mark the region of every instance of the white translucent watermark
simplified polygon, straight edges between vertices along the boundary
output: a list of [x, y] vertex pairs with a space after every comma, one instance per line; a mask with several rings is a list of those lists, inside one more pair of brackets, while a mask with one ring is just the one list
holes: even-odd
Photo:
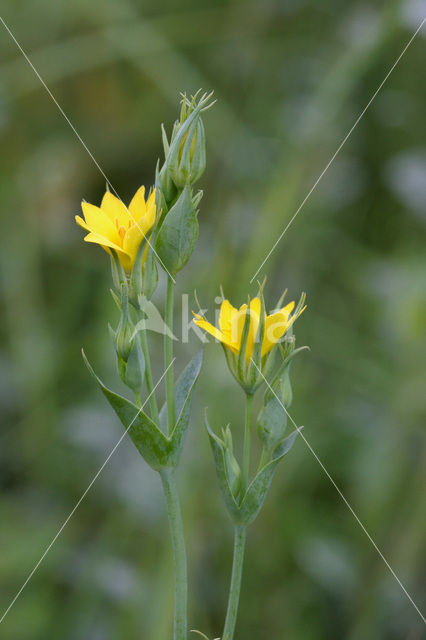
[[[188, 294], [181, 294], [181, 321], [178, 336], [176, 329], [172, 329], [168, 326], [159, 310], [153, 302], [144, 296], [140, 296], [139, 300], [140, 308], [145, 315], [144, 319], [140, 320], [135, 327], [135, 333], [142, 331], [149, 331], [170, 337], [174, 340], [185, 344], [189, 343], [191, 331], [203, 344], [210, 341], [205, 331], [194, 322], [194, 315], [192, 307], [190, 307]], [[217, 297], [214, 302], [219, 306], [215, 309], [213, 326], [217, 327], [221, 332], [225, 333], [228, 341], [237, 344], [240, 340], [247, 315], [250, 315], [250, 340], [256, 343], [259, 339], [260, 314], [252, 308], [240, 309], [235, 309], [232, 318], [228, 318], [225, 325], [220, 323], [222, 297]], [[263, 339], [274, 343], [292, 338], [284, 335], [292, 325], [293, 321], [283, 314], [280, 309], [276, 309], [268, 316], [265, 325]], [[196, 315], [204, 319], [209, 309], [198, 309]], [[209, 336], [216, 342], [220, 342], [215, 337]]]

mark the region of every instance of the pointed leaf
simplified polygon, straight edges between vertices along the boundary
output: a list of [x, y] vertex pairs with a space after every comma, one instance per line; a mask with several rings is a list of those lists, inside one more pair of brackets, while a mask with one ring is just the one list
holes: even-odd
[[224, 442], [214, 434], [210, 427], [206, 415], [205, 417], [205, 422], [209, 437], [213, 453], [220, 488], [223, 499], [232, 519], [236, 522], [240, 522], [240, 510], [234, 498], [227, 478], [224, 451]]
[[278, 445], [273, 454], [273, 460], [279, 459], [278, 461], [291, 449], [294, 443], [297, 436], [304, 427], [300, 427], [294, 431], [288, 436]]
[[203, 354], [203, 349], [201, 348], [184, 370], [178, 380], [175, 389], [175, 409], [178, 419], [170, 437], [172, 455], [171, 458], [175, 466], [177, 465], [189, 424], [190, 413], [192, 400], [192, 394], [201, 369]]
[[198, 222], [191, 195], [190, 187], [186, 185], [181, 194], [176, 202], [167, 214], [161, 227], [156, 242], [156, 249], [161, 260], [169, 272], [173, 275], [180, 271], [189, 259], [194, 249], [198, 236]]
[[[189, 363], [179, 377], [176, 383], [174, 392], [175, 402], [175, 412], [178, 419], [185, 403], [199, 375], [201, 368], [203, 356], [203, 349], [201, 348]], [[167, 430], [167, 405], [165, 402], [160, 411], [160, 424], [161, 428], [165, 433]]]
[[287, 420], [287, 414], [280, 399], [274, 395], [265, 403], [258, 417], [258, 434], [261, 441], [267, 448], [269, 452], [283, 439], [286, 428]]
[[241, 521], [246, 525], [250, 523], [255, 519], [263, 504], [271, 484], [274, 473], [278, 464], [283, 457], [291, 448], [300, 429], [295, 431], [286, 438], [282, 442], [277, 448], [272, 460], [261, 469], [249, 486], [243, 499], [240, 508], [240, 513]]
[[164, 435], [147, 415], [132, 402], [107, 388], [95, 373], [83, 351], [82, 353], [84, 361], [89, 371], [97, 382], [103, 393], [119, 418], [134, 444], [147, 463], [153, 468], [157, 470], [169, 465], [170, 443]]

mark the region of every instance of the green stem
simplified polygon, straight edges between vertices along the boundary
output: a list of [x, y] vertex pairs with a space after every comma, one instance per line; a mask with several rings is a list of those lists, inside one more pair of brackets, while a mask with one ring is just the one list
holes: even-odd
[[169, 523], [172, 541], [175, 578], [175, 598], [174, 631], [173, 640], [187, 640], [187, 573], [185, 545], [182, 520], [176, 483], [174, 469], [163, 469], [160, 473], [163, 485], [166, 500]]
[[242, 476], [241, 474], [242, 482], [242, 486], [244, 492], [248, 486], [249, 482], [250, 460], [251, 429], [253, 400], [253, 395], [249, 394], [246, 394], [246, 404], [245, 421], [244, 444], [243, 457]]
[[168, 432], [171, 433], [175, 423], [174, 381], [173, 360], [173, 312], [174, 290], [174, 281], [168, 276], [167, 287], [166, 310], [165, 316], [166, 330], [164, 341], [165, 364], [166, 370], [166, 392], [168, 419]]
[[238, 611], [243, 566], [246, 535], [246, 527], [242, 525], [235, 525], [233, 566], [226, 618], [224, 627], [222, 640], [233, 640], [234, 633]]
[[141, 395], [140, 393], [135, 391], [134, 394], [136, 404], [140, 409], [142, 406], [142, 402]]
[[265, 466], [269, 459], [269, 454], [267, 448], [264, 446], [262, 450], [262, 453], [259, 466], [259, 470], [260, 470]]
[[140, 333], [140, 337], [141, 345], [145, 361], [145, 377], [149, 401], [151, 416], [155, 423], [159, 426], [160, 424], [159, 414], [156, 397], [154, 391], [152, 372], [146, 328], [143, 328]]

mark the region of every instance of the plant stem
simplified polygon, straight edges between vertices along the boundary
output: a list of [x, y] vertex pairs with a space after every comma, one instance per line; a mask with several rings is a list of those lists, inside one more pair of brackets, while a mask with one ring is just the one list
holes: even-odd
[[150, 357], [146, 329], [144, 328], [140, 333], [140, 337], [141, 345], [145, 361], [145, 376], [151, 414], [151, 417], [158, 426], [160, 425], [159, 414], [156, 397], [153, 388], [154, 390]]
[[242, 481], [242, 486], [244, 492], [247, 487], [249, 482], [250, 460], [251, 429], [252, 417], [253, 395], [249, 394], [246, 394], [246, 404], [245, 421], [244, 444], [243, 458], [242, 473], [241, 477]]
[[259, 470], [260, 470], [265, 466], [269, 459], [269, 454], [267, 448], [264, 446], [262, 450], [262, 453], [259, 466]]
[[246, 535], [246, 527], [243, 525], [236, 525], [234, 535], [234, 549], [232, 573], [228, 604], [226, 618], [223, 633], [222, 640], [233, 640], [238, 610], [242, 575]]
[[165, 315], [166, 331], [164, 339], [164, 347], [166, 374], [166, 392], [168, 419], [168, 431], [170, 435], [175, 423], [174, 383], [174, 374], [172, 362], [173, 358], [173, 312], [174, 290], [174, 281], [168, 276], [167, 285], [166, 312]]
[[139, 409], [142, 407], [142, 403], [141, 394], [138, 392], [134, 392], [135, 402]]
[[187, 574], [185, 545], [182, 520], [176, 483], [174, 469], [163, 469], [160, 473], [163, 485], [166, 500], [169, 523], [172, 541], [175, 579], [175, 602], [174, 625], [173, 640], [187, 640]]

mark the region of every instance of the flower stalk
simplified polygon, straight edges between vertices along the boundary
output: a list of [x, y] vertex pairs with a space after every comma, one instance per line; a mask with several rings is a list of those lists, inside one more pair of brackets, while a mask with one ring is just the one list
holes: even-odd
[[246, 539], [246, 527], [243, 525], [236, 525], [234, 529], [234, 545], [233, 560], [231, 580], [226, 617], [222, 636], [223, 640], [233, 640], [237, 618], [240, 596], [243, 569], [245, 549]]
[[154, 391], [154, 386], [153, 381], [151, 364], [147, 333], [145, 326], [140, 332], [140, 341], [145, 360], [145, 378], [149, 401], [151, 416], [156, 424], [160, 423], [157, 401]]
[[[300, 349], [295, 350], [295, 338], [292, 332], [293, 323], [305, 309], [303, 293], [297, 306], [292, 302], [282, 307], [285, 293], [280, 299], [277, 310], [268, 315], [265, 308], [262, 283], [257, 297], [244, 304], [238, 309], [232, 306], [228, 300], [222, 299], [218, 327], [211, 324], [199, 314], [195, 314], [195, 323], [221, 343], [225, 353], [227, 364], [233, 376], [245, 393], [245, 412], [242, 469], [233, 454], [232, 433], [229, 424], [222, 432], [222, 438], [213, 432], [206, 418], [206, 425], [212, 449], [222, 497], [234, 525], [234, 544], [233, 565], [227, 610], [222, 640], [233, 640], [239, 604], [247, 526], [254, 521], [262, 507], [278, 463], [293, 445], [298, 430], [286, 437], [286, 408], [291, 402], [292, 395], [289, 374], [290, 361]], [[250, 478], [254, 395], [268, 379], [272, 379], [273, 394], [265, 391], [263, 405], [257, 417], [257, 434], [262, 445], [262, 452], [254, 477]], [[281, 352], [282, 362], [276, 366], [275, 356]], [[280, 344], [285, 341], [285, 348]], [[279, 394], [275, 395], [275, 387]]]
[[171, 433], [175, 424], [174, 380], [173, 359], [173, 315], [174, 293], [175, 284], [171, 277], [168, 277], [167, 283], [166, 306], [165, 320], [166, 326], [166, 330], [164, 338], [165, 370], [166, 368], [166, 394], [168, 423], [168, 433]]
[[252, 426], [253, 394], [245, 393], [245, 426], [244, 435], [243, 458], [242, 475], [241, 473], [242, 483], [242, 490], [244, 491], [247, 489], [249, 481], [250, 465], [251, 436]]
[[165, 469], [160, 472], [166, 503], [170, 530], [172, 543], [174, 567], [174, 596], [175, 600], [174, 623], [174, 629], [173, 640], [187, 640], [187, 569], [186, 552], [181, 512], [174, 470], [172, 469]]

